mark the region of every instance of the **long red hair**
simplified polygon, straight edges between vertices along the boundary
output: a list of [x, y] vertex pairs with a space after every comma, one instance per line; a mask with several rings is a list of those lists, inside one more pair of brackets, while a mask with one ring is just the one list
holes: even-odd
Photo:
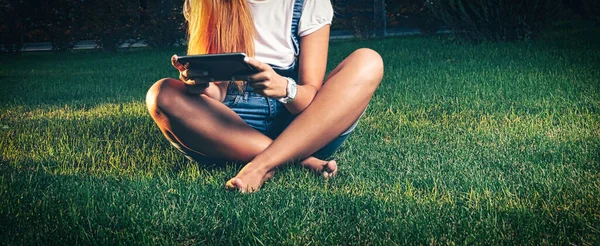
[[247, 0], [185, 0], [184, 7], [184, 15], [188, 23], [188, 54], [206, 54], [236, 52], [243, 52], [250, 56], [254, 56], [254, 41], [255, 29]]
[[[201, 54], [229, 53], [230, 52], [242, 52], [251, 57], [255, 55], [254, 44], [255, 28], [247, 0], [185, 0], [183, 13], [188, 24], [188, 47], [187, 51], [188, 55]], [[243, 82], [235, 82], [241, 91], [243, 87]]]

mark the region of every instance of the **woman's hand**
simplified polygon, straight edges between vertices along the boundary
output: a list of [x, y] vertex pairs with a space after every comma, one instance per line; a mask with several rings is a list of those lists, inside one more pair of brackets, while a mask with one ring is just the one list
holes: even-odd
[[187, 64], [184, 65], [178, 62], [177, 55], [173, 55], [171, 58], [172, 65], [181, 73], [179, 77], [181, 81], [183, 81], [189, 93], [194, 94], [200, 94], [204, 92], [210, 85], [209, 80], [206, 73], [199, 74], [198, 72], [193, 72], [187, 69]]
[[247, 57], [245, 60], [247, 64], [248, 64], [258, 70], [258, 73], [242, 78], [237, 79], [248, 81], [249, 85], [253, 88], [255, 93], [262, 95], [266, 97], [275, 98], [279, 98], [287, 96], [287, 85], [288, 81], [286, 79], [275, 72], [270, 65], [261, 62], [255, 59]]

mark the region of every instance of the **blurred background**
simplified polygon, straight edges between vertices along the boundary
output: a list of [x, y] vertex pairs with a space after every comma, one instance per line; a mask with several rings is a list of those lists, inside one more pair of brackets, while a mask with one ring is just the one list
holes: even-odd
[[[597, 26], [600, 21], [600, 1], [596, 0], [376, 0], [369, 1], [359, 0], [333, 0], [336, 15], [332, 29], [332, 37], [337, 38], [351, 37], [366, 38], [377, 36], [448, 33], [473, 42], [526, 40], [533, 39], [546, 28], [554, 24], [584, 20]], [[53, 50], [66, 50], [81, 47], [85, 44], [90, 48], [100, 48], [106, 50], [115, 50], [125, 47], [140, 46], [158, 48], [162, 48], [185, 44], [185, 21], [182, 15], [183, 0], [0, 0], [0, 28], [1, 34], [0, 49], [4, 52], [19, 52], [35, 46], [43, 46]]]

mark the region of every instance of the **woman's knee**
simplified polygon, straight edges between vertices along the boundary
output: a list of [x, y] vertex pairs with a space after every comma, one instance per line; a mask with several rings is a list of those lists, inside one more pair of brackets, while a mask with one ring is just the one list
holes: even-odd
[[351, 74], [351, 78], [358, 78], [360, 79], [346, 81], [345, 83], [353, 83], [353, 87], [368, 87], [368, 89], [376, 89], [379, 85], [383, 77], [383, 73], [384, 67], [382, 58], [376, 51], [366, 48], [362, 48], [355, 51], [348, 56], [330, 75], [331, 76], [343, 71], [344, 74]]
[[378, 83], [380, 82], [383, 76], [384, 68], [383, 60], [379, 53], [371, 49], [367, 48], [362, 48], [353, 52], [349, 57], [360, 64], [359, 68], [357, 72], [364, 78], [370, 78], [374, 81]]
[[167, 110], [174, 104], [178, 97], [182, 95], [184, 88], [181, 82], [175, 79], [167, 78], [163, 78], [152, 85], [148, 91], [146, 97], [146, 103], [148, 108], [151, 113]]

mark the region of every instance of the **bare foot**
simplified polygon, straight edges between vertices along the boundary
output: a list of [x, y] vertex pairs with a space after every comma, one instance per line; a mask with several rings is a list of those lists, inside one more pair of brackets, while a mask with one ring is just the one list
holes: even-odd
[[227, 189], [236, 189], [243, 193], [252, 193], [258, 191], [266, 180], [274, 176], [275, 171], [273, 170], [269, 171], [265, 173], [256, 168], [254, 168], [252, 164], [249, 163], [233, 178], [228, 181], [225, 185]]
[[337, 163], [335, 160], [325, 161], [318, 159], [314, 157], [310, 157], [301, 162], [301, 166], [305, 167], [323, 175], [325, 178], [334, 177], [336, 174], [338, 170]]

